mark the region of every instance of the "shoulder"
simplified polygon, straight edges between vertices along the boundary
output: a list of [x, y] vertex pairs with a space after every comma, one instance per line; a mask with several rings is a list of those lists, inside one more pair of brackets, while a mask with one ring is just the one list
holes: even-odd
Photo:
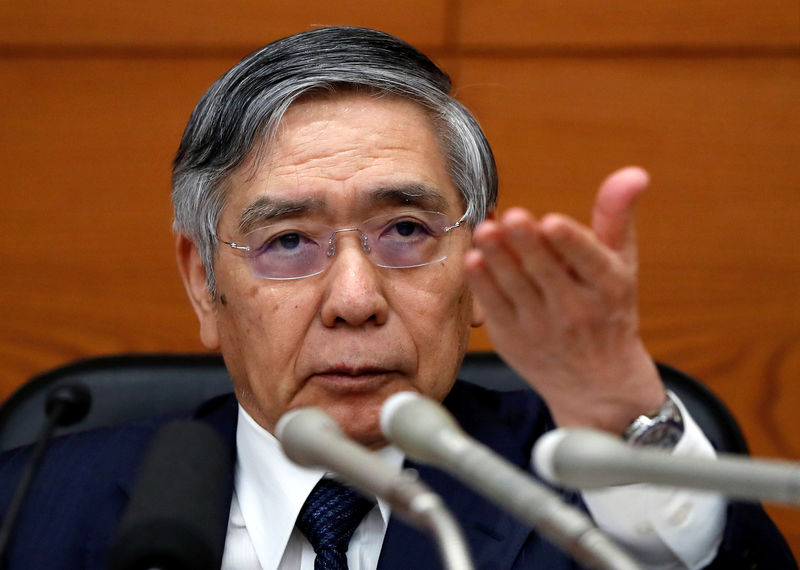
[[[8, 568], [92, 569], [107, 568], [107, 549], [120, 517], [125, 507], [153, 438], [160, 429], [171, 421], [192, 418], [208, 423], [229, 439], [235, 434], [236, 404], [232, 396], [211, 400], [199, 408], [194, 414], [165, 416], [127, 423], [115, 427], [94, 429], [56, 438], [48, 445], [17, 522], [9, 554]], [[0, 454], [0, 512], [6, 511], [32, 451], [31, 447], [23, 447]]]
[[[128, 473], [138, 464], [155, 432], [165, 423], [164, 419], [132, 423], [117, 427], [95, 429], [54, 438], [45, 449], [30, 495], [35, 498], [38, 494], [49, 495], [54, 487], [71, 494], [81, 489], [99, 488], [107, 479], [116, 479]], [[0, 509], [4, 507], [31, 455], [32, 446], [26, 446], [3, 453], [0, 457]]]
[[[149, 443], [162, 422], [149, 421], [112, 428], [103, 428], [56, 438], [47, 447], [16, 522], [8, 556], [8, 568], [102, 568], [106, 550], [123, 509]], [[6, 511], [33, 450], [27, 446], [0, 455], [0, 512]]]

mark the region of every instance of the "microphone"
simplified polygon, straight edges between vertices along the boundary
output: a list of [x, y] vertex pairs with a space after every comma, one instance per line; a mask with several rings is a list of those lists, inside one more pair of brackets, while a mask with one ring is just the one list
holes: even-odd
[[287, 456], [297, 464], [307, 467], [322, 467], [332, 470], [364, 492], [379, 496], [388, 502], [396, 512], [406, 520], [429, 531], [434, 535], [444, 566], [454, 570], [471, 570], [473, 566], [461, 529], [439, 496], [408, 472], [390, 466], [377, 456], [347, 437], [333, 418], [321, 410], [314, 408], [301, 408], [287, 412], [282, 416], [276, 426], [275, 434]]
[[183, 420], [171, 423], [160, 429], [153, 440], [144, 461], [128, 505], [120, 522], [110, 548], [110, 567], [114, 570], [216, 570], [220, 568], [229, 511], [229, 492], [232, 483], [233, 463], [231, 452], [214, 429], [200, 422]]
[[445, 409], [432, 400], [412, 392], [400, 392], [388, 398], [382, 409], [381, 424], [384, 435], [417, 460], [442, 468], [507, 510], [520, 520], [529, 524], [580, 562], [588, 567], [615, 570], [641, 568], [630, 555], [597, 528], [585, 513], [567, 504], [553, 491], [535, 481], [530, 475], [507, 461], [486, 446], [468, 436]]
[[57, 385], [48, 392], [45, 402], [45, 422], [36, 440], [19, 482], [12, 497], [0, 530], [0, 560], [4, 560], [7, 547], [16, 521], [20, 513], [34, 476], [37, 471], [46, 448], [56, 428], [69, 426], [82, 421], [88, 413], [92, 400], [90, 391], [82, 382], [69, 383]]
[[732, 454], [720, 454], [716, 459], [706, 458], [674, 456], [663, 450], [630, 447], [610, 434], [588, 429], [557, 429], [541, 437], [534, 447], [533, 460], [537, 472], [548, 481], [567, 487], [582, 489], [639, 483], [647, 483], [714, 491], [733, 497], [750, 501], [765, 500], [800, 505], [800, 464], [778, 460], [758, 460]]

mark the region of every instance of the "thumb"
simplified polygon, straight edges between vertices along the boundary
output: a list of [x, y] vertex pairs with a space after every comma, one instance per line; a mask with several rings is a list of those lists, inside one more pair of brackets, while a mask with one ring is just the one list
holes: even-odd
[[635, 262], [636, 256], [636, 241], [634, 207], [637, 198], [649, 183], [649, 176], [646, 171], [638, 167], [627, 167], [616, 171], [606, 178], [599, 189], [593, 211], [592, 220], [592, 228], [599, 240], [611, 249], [617, 252], [628, 262]]

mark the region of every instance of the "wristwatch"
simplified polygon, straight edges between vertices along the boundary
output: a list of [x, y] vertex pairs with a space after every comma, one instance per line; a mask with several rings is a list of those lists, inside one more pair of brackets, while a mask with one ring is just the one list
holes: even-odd
[[623, 440], [627, 443], [634, 446], [644, 446], [670, 450], [677, 444], [684, 432], [684, 422], [679, 408], [675, 401], [676, 395], [667, 389], [665, 401], [656, 413], [649, 415], [640, 415], [630, 424], [623, 433]]

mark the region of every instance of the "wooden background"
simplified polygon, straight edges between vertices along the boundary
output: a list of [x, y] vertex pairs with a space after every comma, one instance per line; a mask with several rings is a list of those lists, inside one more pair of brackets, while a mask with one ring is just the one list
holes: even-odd
[[[800, 460], [800, 227], [800, 2], [796, 0], [408, 0], [401, 2], [280, 2], [272, 0], [194, 1], [4, 0], [0, 5], [0, 150], [2, 182], [0, 258], [0, 399], [36, 372], [85, 356], [134, 351], [200, 351], [195, 320], [174, 269], [169, 196], [170, 161], [191, 108], [209, 84], [249, 51], [279, 36], [322, 24], [366, 25], [395, 33], [427, 51], [453, 75], [461, 99], [475, 111], [494, 145], [500, 168], [503, 207], [521, 203], [540, 213], [558, 209], [587, 220], [595, 188], [608, 171], [632, 162], [648, 167], [654, 181], [640, 208], [642, 327], [652, 354], [701, 378], [729, 404], [741, 422], [754, 454]], [[795, 508], [769, 507], [796, 553], [800, 555], [800, 514]], [[473, 340], [473, 349], [490, 347], [480, 330]]]

